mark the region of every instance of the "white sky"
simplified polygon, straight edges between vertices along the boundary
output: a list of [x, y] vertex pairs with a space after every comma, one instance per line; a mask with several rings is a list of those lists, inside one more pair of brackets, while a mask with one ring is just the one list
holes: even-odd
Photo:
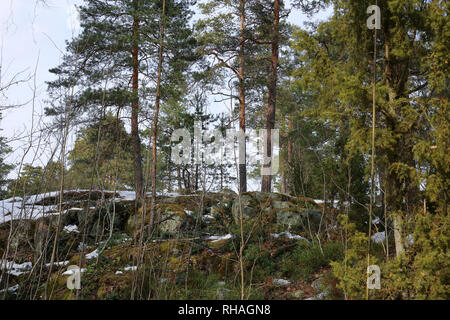
[[[0, 97], [0, 106], [16, 104], [25, 104], [19, 108], [11, 109], [2, 112], [3, 119], [0, 125], [1, 135], [9, 139], [19, 136], [26, 137], [30, 132], [32, 125], [36, 128], [42, 120], [39, 116], [43, 114], [46, 97], [46, 81], [52, 80], [52, 76], [48, 70], [59, 65], [62, 52], [65, 48], [65, 42], [79, 29], [74, 4], [81, 4], [84, 0], [45, 0], [47, 5], [37, 4], [37, 0], [0, 0], [0, 23], [1, 77], [0, 83], [5, 84], [13, 75], [20, 73], [22, 79], [32, 76], [36, 67], [36, 94], [34, 106], [31, 102], [33, 95], [33, 80], [15, 86]], [[45, 165], [50, 149], [35, 144], [25, 158], [25, 162], [32, 162], [36, 165]], [[16, 162], [21, 158], [27, 145], [27, 138], [11, 141], [10, 145], [14, 148], [14, 153], [8, 157], [7, 161]], [[289, 22], [302, 26], [304, 21], [308, 21], [306, 17], [293, 10], [290, 15]], [[212, 112], [218, 112], [219, 104], [213, 104], [208, 108]], [[317, 17], [324, 19], [330, 12]]]

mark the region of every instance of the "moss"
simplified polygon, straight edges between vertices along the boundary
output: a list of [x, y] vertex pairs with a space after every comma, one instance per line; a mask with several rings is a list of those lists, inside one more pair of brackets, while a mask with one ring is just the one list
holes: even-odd
[[100, 279], [98, 285], [98, 289], [96, 293], [96, 297], [101, 300], [106, 299], [130, 299], [131, 286], [133, 279], [133, 273], [129, 272], [125, 272], [121, 274], [116, 274], [111, 272], [103, 275]]
[[139, 248], [132, 247], [130, 243], [123, 243], [111, 247], [111, 248], [104, 250], [103, 253], [104, 256], [109, 259], [117, 262], [120, 264], [124, 265], [128, 265], [132, 260], [138, 256], [138, 252]]
[[[69, 261], [69, 265], [75, 265], [79, 266], [81, 265], [82, 267], [86, 266], [86, 261], [85, 256], [84, 254], [80, 254], [78, 253], [71, 257]], [[81, 259], [81, 263], [80, 265], [80, 261]]]

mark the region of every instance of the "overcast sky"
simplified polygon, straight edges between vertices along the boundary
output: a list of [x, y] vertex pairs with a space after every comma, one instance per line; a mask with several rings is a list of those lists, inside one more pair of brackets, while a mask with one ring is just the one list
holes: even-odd
[[[15, 86], [0, 97], [0, 106], [17, 104], [24, 105], [19, 108], [3, 110], [3, 119], [0, 124], [1, 134], [9, 139], [19, 136], [24, 138], [9, 142], [15, 152], [6, 159], [11, 162], [17, 162], [23, 155], [28, 145], [27, 140], [32, 125], [36, 128], [42, 120], [46, 97], [46, 89], [45, 82], [53, 79], [48, 70], [58, 65], [65, 46], [65, 42], [80, 30], [74, 5], [80, 5], [84, 0], [46, 0], [46, 5], [39, 4], [37, 0], [0, 0], [0, 19], [1, 83], [5, 84], [13, 76], [18, 74], [18, 79], [25, 79], [33, 75], [36, 68], [36, 79]], [[42, 143], [35, 144], [26, 157], [26, 162], [32, 162], [36, 165], [45, 165], [50, 153], [51, 148]], [[300, 26], [308, 19], [296, 11], [292, 11], [289, 17], [290, 22]], [[214, 104], [208, 108], [212, 111], [219, 111], [214, 109], [221, 108], [219, 104]], [[323, 20], [329, 12], [314, 18]], [[34, 106], [32, 102], [34, 91], [36, 93]], [[35, 85], [37, 90], [32, 90]]]

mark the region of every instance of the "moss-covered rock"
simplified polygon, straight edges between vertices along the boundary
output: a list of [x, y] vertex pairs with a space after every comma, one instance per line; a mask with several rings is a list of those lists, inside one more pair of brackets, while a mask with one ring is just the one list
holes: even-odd
[[241, 215], [242, 210], [242, 216], [244, 220], [248, 219], [255, 215], [258, 211], [259, 201], [253, 197], [250, 193], [244, 193], [240, 195], [242, 196], [238, 196], [234, 199], [232, 207], [232, 213], [235, 224], [239, 224]]

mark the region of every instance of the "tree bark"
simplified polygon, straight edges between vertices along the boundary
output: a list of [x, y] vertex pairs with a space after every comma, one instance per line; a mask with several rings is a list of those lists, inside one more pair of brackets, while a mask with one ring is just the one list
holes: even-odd
[[[273, 9], [274, 13], [274, 19], [272, 29], [271, 54], [271, 69], [269, 77], [268, 92], [268, 97], [266, 113], [266, 123], [267, 135], [265, 143], [266, 145], [266, 157], [270, 160], [268, 164], [263, 164], [263, 167], [272, 170], [272, 130], [275, 126], [276, 97], [277, 93], [277, 74], [279, 50], [279, 24], [280, 2], [279, 0], [275, 0]], [[261, 191], [264, 192], [271, 192], [272, 184], [272, 174], [262, 176]]]
[[[138, 125], [139, 103], [138, 91], [139, 87], [138, 79], [139, 73], [139, 18], [135, 16], [133, 18], [133, 34], [132, 57], [132, 66], [133, 70], [132, 77], [132, 88], [133, 96], [131, 122], [131, 135], [133, 147], [134, 184], [135, 184], [136, 199], [137, 203], [141, 202], [143, 198], [143, 173], [142, 168], [141, 145], [139, 134]], [[138, 0], [134, 0], [133, 4], [136, 11], [138, 10]]]
[[182, 184], [181, 171], [179, 165], [177, 168], [177, 175], [178, 187], [178, 191], [181, 192], [182, 188]]
[[165, 0], [163, 0], [161, 17], [160, 22], [160, 41], [159, 45], [158, 68], [156, 91], [155, 109], [154, 116], [153, 133], [152, 156], [152, 166], [151, 181], [152, 185], [151, 206], [149, 225], [149, 234], [151, 235], [153, 229], [153, 225], [154, 221], [156, 200], [156, 176], [157, 154], [157, 146], [158, 124], [159, 111], [160, 107], [161, 93], [161, 79], [163, 58], [164, 42], [164, 30], [165, 8]]
[[241, 0], [240, 7], [240, 35], [239, 58], [239, 121], [240, 119], [239, 125], [240, 129], [244, 134], [243, 141], [239, 141], [240, 145], [239, 160], [239, 192], [247, 192], [247, 183], [246, 160], [246, 149], [245, 128], [246, 124], [245, 113], [246, 106], [245, 97], [245, 69], [244, 65], [245, 61], [245, 52], [244, 48], [245, 40], [244, 36], [245, 24], [245, 8], [246, 0]]
[[288, 120], [288, 130], [286, 135], [287, 137], [287, 156], [285, 156], [283, 160], [282, 177], [281, 192], [286, 194], [290, 194], [289, 170], [292, 159], [292, 143], [291, 139], [289, 135], [292, 130], [292, 117], [289, 115], [287, 116]]

